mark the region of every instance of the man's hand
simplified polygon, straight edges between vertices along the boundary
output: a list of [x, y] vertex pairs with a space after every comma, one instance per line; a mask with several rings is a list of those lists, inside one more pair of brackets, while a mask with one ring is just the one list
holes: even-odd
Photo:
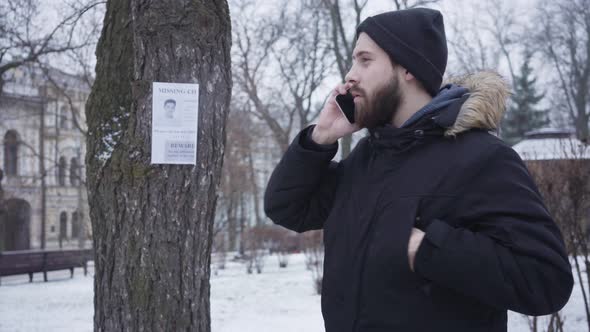
[[357, 131], [361, 128], [356, 124], [350, 124], [347, 119], [338, 108], [335, 99], [336, 96], [340, 94], [346, 94], [347, 90], [352, 87], [351, 83], [339, 84], [332, 92], [328, 98], [319, 116], [317, 124], [312, 133], [312, 140], [319, 144], [333, 144], [340, 138]]
[[414, 261], [416, 253], [424, 237], [425, 233], [422, 231], [416, 228], [412, 228], [412, 231], [409, 239], [408, 250], [408, 255], [410, 268], [413, 273], [414, 269]]

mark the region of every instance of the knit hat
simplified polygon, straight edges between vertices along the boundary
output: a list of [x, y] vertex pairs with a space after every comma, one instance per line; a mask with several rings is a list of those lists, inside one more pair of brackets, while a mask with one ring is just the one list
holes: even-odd
[[408, 9], [383, 13], [366, 19], [357, 27], [357, 39], [361, 32], [367, 33], [391, 58], [394, 62], [404, 67], [418, 79], [431, 96], [436, 95], [440, 88], [447, 63], [447, 48], [443, 17], [439, 11], [425, 8]]

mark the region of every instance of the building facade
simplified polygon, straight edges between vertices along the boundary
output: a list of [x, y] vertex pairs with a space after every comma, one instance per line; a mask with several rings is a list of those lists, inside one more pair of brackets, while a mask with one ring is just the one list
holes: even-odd
[[90, 91], [88, 84], [81, 78], [57, 70], [28, 66], [18, 68], [3, 77], [5, 81], [0, 100], [0, 137], [2, 144], [0, 151], [0, 167], [3, 171], [2, 187], [3, 191], [2, 216], [0, 220], [0, 250], [10, 250], [72, 248], [90, 245], [91, 229], [88, 214], [88, 205], [84, 171], [85, 141], [86, 129], [84, 107]]

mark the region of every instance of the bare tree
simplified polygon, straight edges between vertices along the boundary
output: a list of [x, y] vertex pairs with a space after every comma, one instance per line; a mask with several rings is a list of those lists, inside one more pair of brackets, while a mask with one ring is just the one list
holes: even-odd
[[440, 2], [440, 0], [416, 0], [412, 1], [406, 0], [393, 0], [396, 10], [408, 9], [412, 8], [421, 7], [426, 7]]
[[[269, 75], [267, 70], [271, 63], [271, 57], [272, 49], [281, 37], [281, 27], [271, 23], [268, 18], [260, 18], [255, 25], [250, 18], [254, 15], [255, 1], [243, 1], [236, 1], [236, 10], [238, 14], [234, 16], [233, 27], [235, 45], [233, 55], [235, 66], [236, 91], [234, 95], [239, 95], [240, 91], [244, 96], [242, 103], [244, 110], [266, 123], [272, 134], [274, 140], [281, 149], [285, 149], [288, 145], [289, 135], [293, 122], [293, 115], [286, 112], [281, 112], [278, 117], [273, 114], [273, 104], [277, 102], [271, 99], [271, 94], [267, 92], [269, 85], [280, 84], [276, 82], [269, 82]], [[290, 116], [285, 120], [285, 114]]]
[[[323, 103], [314, 103], [313, 99], [317, 90], [328, 74], [330, 74], [333, 63], [330, 59], [331, 50], [329, 40], [325, 34], [328, 28], [328, 24], [323, 19], [321, 14], [322, 8], [314, 1], [303, 1], [301, 7], [296, 9], [300, 14], [293, 17], [292, 22], [277, 22], [277, 24], [285, 24], [284, 37], [284, 44], [275, 48], [273, 54], [280, 70], [280, 79], [283, 83], [288, 97], [281, 99], [283, 109], [292, 110], [299, 120], [299, 128], [303, 128], [319, 115]], [[288, 12], [287, 2], [284, 2], [281, 12]]]
[[565, 332], [564, 325], [565, 322], [560, 312], [558, 312], [550, 315], [549, 322], [547, 328], [547, 332]]
[[[238, 211], [244, 211], [238, 202], [253, 202], [253, 208], [246, 211], [254, 211], [255, 225], [259, 226], [264, 223], [263, 215], [260, 211], [262, 204], [258, 186], [260, 181], [267, 182], [266, 175], [260, 161], [275, 157], [274, 150], [285, 152], [294, 133], [308, 125], [318, 114], [323, 103], [318, 96], [322, 83], [331, 70], [333, 63], [329, 39], [325, 33], [330, 25], [323, 19], [321, 6], [311, 1], [298, 2], [280, 1], [269, 7], [268, 12], [260, 13], [257, 0], [234, 0], [233, 5], [233, 34], [235, 45], [233, 49], [235, 92], [232, 98], [232, 118], [228, 127], [228, 136], [244, 137], [240, 141], [245, 143], [241, 149], [232, 149], [227, 156], [224, 171], [224, 190], [221, 201], [224, 208], [217, 218], [228, 218], [229, 247], [235, 247], [238, 238], [251, 224], [245, 215], [238, 215]], [[268, 138], [276, 148], [262, 150], [261, 146], [268, 146]], [[245, 250], [240, 240], [240, 253]], [[258, 16], [258, 20], [252, 20], [252, 16]]]
[[[340, 0], [322, 0], [325, 9], [329, 15], [331, 23], [331, 38], [332, 48], [336, 61], [341, 80], [344, 81], [347, 73], [352, 65], [352, 52], [354, 48], [356, 39], [356, 34], [355, 29], [361, 23], [368, 0], [358, 1], [360, 0], [354, 0], [344, 5], [341, 4]], [[344, 23], [349, 21], [350, 16], [355, 24], [353, 27]]]
[[[530, 332], [564, 332], [565, 320], [561, 312], [557, 312], [552, 314], [548, 317], [530, 316], [523, 315], [527, 322]], [[544, 320], [546, 322], [546, 326], [542, 325]]]
[[262, 273], [264, 267], [266, 255], [268, 251], [266, 247], [270, 237], [269, 227], [263, 226], [255, 226], [246, 230], [244, 236], [244, 242], [246, 250], [245, 252], [246, 268], [247, 273], [249, 274], [253, 273], [254, 267], [258, 274]]
[[576, 136], [584, 142], [590, 143], [589, 123], [590, 119], [590, 7], [587, 0], [562, 0], [558, 1], [542, 1], [538, 8], [539, 12], [537, 22], [542, 22], [538, 36], [538, 41], [548, 62], [553, 66], [557, 76], [557, 85], [560, 89], [560, 97], [559, 102], [563, 105], [576, 129]]
[[292, 251], [296, 249], [297, 245], [297, 241], [300, 237], [285, 229], [281, 227], [272, 226], [268, 226], [266, 229], [266, 233], [267, 235], [265, 240], [268, 244], [270, 254], [276, 254], [278, 260], [279, 268], [286, 268], [288, 264], [289, 260], [289, 255]]
[[[79, 93], [91, 90], [94, 80], [94, 68], [96, 60], [95, 52], [102, 26], [106, 1], [88, 0], [79, 0], [70, 3], [68, 8], [72, 11], [78, 13], [74, 28], [73, 42], [77, 43], [78, 47], [68, 49], [50, 59], [42, 57], [33, 62], [42, 71], [42, 78], [51, 89], [55, 97], [65, 101], [69, 112], [68, 120], [73, 128], [86, 137], [87, 132], [85, 120], [82, 116], [79, 105], [85, 103], [86, 93]], [[68, 73], [56, 68], [68, 68]], [[62, 79], [69, 76], [69, 80]]]
[[[331, 23], [331, 39], [332, 49], [341, 79], [344, 83], [346, 74], [352, 66], [352, 53], [355, 45], [356, 37], [355, 29], [361, 22], [368, 0], [358, 1], [360, 0], [353, 0], [350, 6], [341, 4], [340, 0], [321, 0]], [[347, 135], [341, 139], [341, 155], [343, 159], [349, 154], [352, 148], [352, 135]], [[352, 20], [356, 24], [353, 26], [345, 25], [348, 16], [352, 16]]]
[[304, 233], [303, 243], [305, 256], [306, 268], [311, 271], [314, 289], [318, 295], [322, 293], [323, 268], [324, 252], [323, 235], [323, 231], [312, 231]]
[[236, 45], [234, 55], [236, 70], [236, 93], [244, 96], [243, 109], [260, 121], [267, 124], [277, 145], [281, 151], [286, 151], [293, 131], [298, 130], [312, 121], [318, 114], [320, 107], [314, 101], [319, 87], [328, 73], [330, 62], [328, 55], [329, 46], [323, 33], [327, 26], [320, 14], [320, 8], [312, 2], [300, 2], [294, 8], [292, 3], [281, 1], [276, 8], [277, 15], [269, 15], [254, 22], [250, 20], [256, 5], [256, 1], [238, 0], [236, 6], [240, 14], [234, 18], [234, 38]]
[[211, 261], [212, 267], [216, 276], [219, 270], [224, 270], [226, 266], [227, 254], [227, 242], [225, 238], [224, 233], [218, 232], [213, 236], [213, 246], [212, 250]]
[[[131, 330], [144, 331], [210, 331], [210, 272], [213, 219], [225, 145], [225, 124], [229, 108], [232, 81], [230, 60], [231, 28], [228, 4], [225, 0], [199, 1], [124, 1], [108, 0], [103, 30], [97, 50], [96, 78], [86, 109], [88, 128], [87, 152], [88, 186], [91, 218], [93, 227], [95, 260], [95, 305], [94, 326], [97, 331]], [[151, 82], [199, 83], [199, 127], [196, 165], [151, 165]]]
[[480, 25], [482, 18], [481, 16], [474, 16], [468, 17], [462, 16], [458, 16], [447, 19], [447, 26], [452, 32], [453, 37], [447, 39], [449, 46], [449, 67], [447, 71], [447, 75], [461, 75], [486, 70], [497, 70], [502, 56], [502, 52], [496, 42], [490, 43], [490, 39], [489, 32], [482, 29]]
[[81, 17], [88, 11], [97, 6], [106, 3], [101, 0], [96, 0], [71, 8], [70, 13], [63, 16], [61, 20], [48, 29], [38, 24], [40, 18], [39, 1], [35, 0], [18, 1], [14, 0], [5, 0], [0, 5], [0, 96], [2, 92], [5, 73], [26, 64], [34, 63], [48, 56], [78, 49], [87, 45], [88, 40], [76, 40], [77, 25]]
[[252, 198], [257, 224], [259, 219], [258, 212], [258, 188], [255, 181], [252, 157], [252, 142], [255, 138], [255, 134], [251, 119], [246, 112], [239, 110], [237, 106], [232, 106], [227, 122], [227, 141], [231, 143], [226, 147], [222, 172], [222, 177], [217, 208], [215, 233], [222, 232], [227, 235], [228, 245], [229, 250], [236, 250], [238, 242], [238, 236], [242, 236], [242, 229], [247, 218], [242, 207], [246, 199]]
[[488, 17], [489, 22], [482, 29], [489, 32], [507, 63], [511, 80], [514, 84], [516, 80], [516, 74], [513, 56], [515, 52], [515, 48], [519, 46], [527, 48], [531, 45], [530, 40], [526, 35], [527, 31], [521, 32], [521, 25], [523, 24], [518, 22], [517, 17], [518, 13], [512, 4], [499, 0], [490, 0], [483, 5], [482, 13]]

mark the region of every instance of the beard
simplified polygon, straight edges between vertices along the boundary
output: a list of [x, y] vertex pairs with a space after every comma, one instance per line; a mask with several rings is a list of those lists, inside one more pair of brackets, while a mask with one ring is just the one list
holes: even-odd
[[359, 102], [355, 104], [355, 122], [362, 128], [373, 129], [391, 122], [397, 112], [402, 101], [402, 95], [399, 86], [399, 78], [394, 76], [386, 85], [379, 89], [371, 96], [367, 95], [364, 90], [359, 88], [355, 89], [363, 98]]

